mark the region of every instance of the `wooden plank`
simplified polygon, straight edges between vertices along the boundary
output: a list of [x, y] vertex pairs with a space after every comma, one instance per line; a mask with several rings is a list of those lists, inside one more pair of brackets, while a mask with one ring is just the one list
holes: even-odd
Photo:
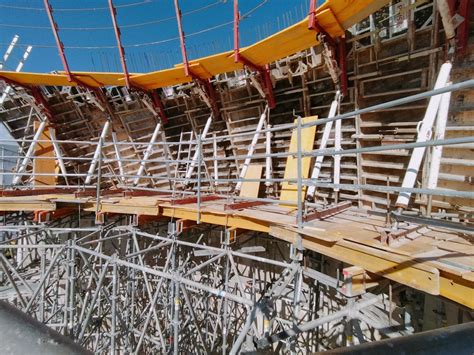
[[[186, 77], [184, 73], [184, 68], [176, 67], [172, 68], [144, 74], [133, 76], [130, 77], [131, 81], [133, 84], [143, 88], [150, 89], [160, 88], [189, 82], [193, 81], [191, 77]], [[190, 65], [191, 71], [197, 67], [197, 65]]]
[[294, 244], [296, 243], [298, 235], [312, 239], [312, 238], [320, 240], [328, 243], [332, 243], [337, 242], [340, 238], [331, 235], [327, 233], [321, 229], [314, 229], [304, 228], [300, 230], [295, 227], [287, 226], [276, 225], [272, 225], [270, 228], [269, 234], [279, 239], [281, 239]]
[[336, 38], [345, 35], [345, 30], [341, 25], [331, 9], [328, 8], [316, 13], [316, 18], [320, 26], [325, 29], [327, 33], [330, 33], [333, 38]]
[[1, 198], [0, 201], [0, 211], [35, 211], [37, 210], [52, 211], [56, 209], [56, 204], [52, 202], [39, 200], [27, 200], [5, 199]]
[[[316, 129], [316, 125], [301, 129], [301, 144], [302, 152], [308, 152], [312, 151], [314, 144]], [[297, 202], [298, 196], [296, 183], [283, 182], [280, 197], [280, 201], [290, 201]], [[287, 157], [284, 175], [284, 179], [295, 179], [298, 177], [297, 158], [292, 156]], [[302, 158], [302, 178], [304, 179], [309, 178], [311, 159], [310, 157]], [[298, 148], [297, 135], [297, 130], [294, 129], [291, 136], [289, 151], [291, 153], [296, 153]], [[317, 116], [311, 116], [302, 119], [302, 123], [313, 122], [317, 120]], [[306, 193], [306, 189], [303, 185], [302, 198], [304, 199]], [[295, 120], [295, 124], [297, 124], [297, 120]]]
[[[240, 197], [253, 198], [258, 198], [259, 191], [260, 187], [260, 181], [244, 181], [241, 186], [241, 189], [239, 195]], [[263, 165], [257, 164], [250, 164], [246, 172], [245, 179], [260, 179], [262, 175], [263, 169]]]
[[[224, 52], [190, 61], [190, 66], [197, 63], [209, 73], [213, 76], [219, 74], [231, 71], [239, 70], [243, 68], [243, 65], [240, 63], [235, 63], [233, 55], [233, 51], [227, 51], [229, 52]], [[204, 75], [202, 72], [199, 76]]]
[[[33, 156], [42, 158], [37, 159], [33, 158], [33, 174], [53, 174], [57, 173], [55, 152], [51, 142], [37, 142]], [[33, 185], [37, 188], [42, 188], [42, 186], [52, 186], [56, 185], [57, 178], [53, 175], [47, 175], [45, 176], [35, 176], [33, 180]], [[38, 140], [51, 140], [50, 132], [54, 128], [46, 126]], [[40, 122], [34, 121], [34, 127], [35, 131], [39, 128]], [[44, 159], [49, 157], [52, 159]]]

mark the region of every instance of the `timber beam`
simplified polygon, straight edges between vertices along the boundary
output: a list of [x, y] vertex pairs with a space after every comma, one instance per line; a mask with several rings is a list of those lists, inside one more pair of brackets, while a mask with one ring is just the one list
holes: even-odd
[[126, 190], [124, 191], [123, 192], [123, 197], [129, 199], [133, 197], [148, 196], [168, 196], [171, 194], [164, 192], [155, 191], [149, 190]]
[[73, 213], [77, 213], [78, 209], [74, 207], [65, 207], [63, 208], [59, 208], [53, 211], [43, 210], [35, 211], [34, 214], [34, 221], [40, 223], [45, 223], [60, 219], [75, 214]]
[[357, 266], [345, 267], [342, 271], [343, 279], [343, 284], [338, 290], [343, 294], [348, 297], [352, 297], [361, 295], [366, 293], [369, 289], [379, 285], [381, 278], [377, 275], [368, 273], [363, 269]]
[[348, 240], [342, 239], [334, 243], [329, 243], [302, 235], [296, 232], [290, 234], [287, 229], [284, 236], [282, 232], [283, 228], [271, 226], [269, 234], [275, 237], [296, 244], [298, 235], [302, 236], [302, 244], [305, 249], [311, 250], [348, 264], [357, 266], [369, 272], [433, 295], [444, 297], [468, 307], [474, 310], [474, 278], [470, 279], [460, 275], [433, 267], [428, 263], [413, 258], [376, 249]]
[[71, 193], [75, 193], [77, 189], [73, 188], [42, 188], [44, 189], [26, 190], [0, 190], [0, 197], [10, 197], [29, 196], [46, 195], [50, 194]]

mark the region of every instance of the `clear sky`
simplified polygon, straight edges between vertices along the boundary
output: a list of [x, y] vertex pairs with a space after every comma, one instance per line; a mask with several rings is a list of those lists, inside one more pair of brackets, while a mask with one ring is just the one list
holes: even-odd
[[[181, 61], [181, 56], [173, 0], [114, 0], [130, 72], [145, 72], [166, 68]], [[72, 70], [103, 71], [121, 71], [107, 0], [50, 0], [69, 63]], [[23, 46], [33, 44], [33, 50], [23, 71], [46, 72], [62, 69], [52, 33], [42, 0], [0, 0], [0, 50], [2, 54], [15, 34], [20, 36], [19, 44]], [[233, 0], [179, 0], [183, 16], [183, 26], [187, 39], [188, 57], [195, 58], [231, 49], [233, 45], [232, 33], [233, 7]], [[241, 46], [248, 45], [300, 20], [308, 14], [309, 0], [240, 0], [239, 7], [242, 15], [251, 13], [241, 21]], [[8, 69], [13, 70], [22, 54], [24, 47], [18, 46], [7, 64]]]

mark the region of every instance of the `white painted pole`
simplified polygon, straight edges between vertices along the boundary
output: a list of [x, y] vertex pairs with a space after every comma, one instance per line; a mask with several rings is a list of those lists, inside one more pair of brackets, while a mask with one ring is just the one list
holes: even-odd
[[[341, 146], [342, 130], [342, 124], [341, 120], [337, 120], [335, 123], [335, 151], [339, 151], [343, 148]], [[341, 155], [335, 155], [334, 158], [333, 183], [335, 184], [339, 184], [340, 182], [340, 167]], [[337, 192], [340, 189], [336, 186], [333, 190]]]
[[157, 124], [151, 138], [147, 147], [145, 151], [144, 156], [141, 162], [138, 170], [136, 174], [137, 176], [134, 181], [134, 185], [137, 185], [140, 179], [144, 172], [146, 163], [151, 155], [153, 151], [154, 145], [158, 137], [158, 135], [161, 129], [161, 123], [157, 123]]
[[[265, 185], [269, 188], [272, 184], [271, 180], [272, 178], [272, 157], [268, 155], [272, 154], [271, 153], [271, 142], [272, 132], [267, 130], [266, 135], [266, 155], [267, 153], [266, 162], [266, 175], [265, 173], [266, 180]], [[267, 125], [267, 129], [271, 129], [272, 125]]]
[[[260, 135], [261, 131], [266, 120], [266, 119], [268, 107], [267, 105], [260, 117], [255, 134], [254, 135], [248, 150], [247, 156], [248, 156], [245, 160], [243, 165], [241, 171], [239, 178], [244, 180], [249, 165], [251, 161], [251, 157], [254, 153], [256, 145]], [[242, 181], [239, 181], [236, 186], [236, 191], [240, 191], [242, 185]]]
[[[215, 159], [214, 162], [214, 178], [215, 182], [214, 183], [216, 187], [219, 183], [218, 182], [219, 177], [218, 168], [218, 163], [217, 159]], [[213, 137], [213, 144], [214, 158], [216, 158], [218, 153], [217, 150], [217, 144], [216, 135], [214, 132]]]
[[[431, 97], [425, 114], [418, 132], [417, 142], [425, 142], [430, 138], [433, 124], [438, 112], [442, 94]], [[408, 188], [413, 188], [415, 184], [418, 173], [426, 148], [427, 147], [419, 147], [413, 149], [409, 164], [401, 187]], [[445, 86], [449, 79], [449, 76], [452, 64], [448, 62], [443, 64], [440, 70], [434, 89], [439, 89]], [[411, 194], [412, 193], [405, 192], [401, 192], [397, 198], [396, 205], [401, 208], [407, 208]]]
[[45, 128], [47, 123], [46, 121], [42, 121], [39, 126], [29, 147], [27, 152], [20, 165], [13, 179], [13, 184], [17, 184], [21, 182], [22, 173], [24, 172], [30, 160], [34, 153], [34, 150], [40, 137], [43, 132]]
[[[89, 168], [85, 182], [86, 185], [90, 185], [93, 175], [95, 169], [99, 158], [99, 156], [101, 153], [101, 148], [100, 144], [97, 144], [97, 145], [93, 158], [89, 167]], [[109, 129], [110, 123], [110, 121], [106, 121], [106, 122], [103, 128], [100, 138], [103, 142], [104, 141]]]
[[126, 181], [125, 177], [125, 172], [123, 166], [123, 161], [122, 163], [120, 152], [117, 144], [117, 139], [116, 132], [112, 131], [111, 135], [112, 137], [113, 144], [119, 170], [120, 178], [124, 184]]
[[[22, 69], [26, 60], [27, 60], [31, 52], [32, 48], [32, 46], [28, 46], [22, 58], [17, 66], [15, 70], [15, 72], [20, 72]], [[12, 88], [10, 87], [12, 86], [7, 86], [4, 91], [1, 97], [0, 98], [0, 104], [4, 104], [3, 103], [10, 92]]]
[[19, 35], [15, 35], [12, 40], [5, 53], [3, 56], [3, 61], [4, 62], [0, 63], [0, 70], [3, 70], [4, 64], [5, 63], [6, 63], [15, 46], [19, 39]]
[[55, 131], [54, 129], [50, 127], [49, 130], [50, 137], [56, 156], [57, 160], [58, 160], [61, 172], [65, 180], [66, 184], [67, 185], [68, 185], [67, 176], [67, 172], [62, 156], [60, 148], [56, 140]]
[[[446, 93], [442, 95], [440, 106], [438, 112], [435, 131], [435, 140], [440, 140], [444, 139], [448, 115], [451, 96], [451, 92]], [[438, 181], [443, 146], [435, 146], [432, 151], [430, 167], [428, 179], [428, 189], [436, 189]]]
[[[319, 149], [322, 150], [326, 148], [329, 138], [332, 127], [333, 120], [326, 123], [324, 129]], [[321, 155], [316, 157], [311, 177], [312, 180], [318, 180], [319, 176], [324, 158], [325, 156]], [[340, 92], [337, 90], [335, 99], [332, 102], [329, 113], [328, 118], [334, 117], [336, 113], [339, 101]], [[307, 195], [312, 198], [314, 196], [316, 188], [315, 186], [309, 186], [308, 189]]]
[[[185, 178], [185, 184], [186, 186], [189, 182], [189, 178], [190, 180], [197, 162], [199, 153], [199, 149], [196, 148], [196, 150], [193, 156], [192, 161], [189, 167], [188, 168]], [[213, 115], [211, 114], [208, 119], [201, 135], [201, 139], [205, 139], [210, 128], [210, 126], [212, 122]]]

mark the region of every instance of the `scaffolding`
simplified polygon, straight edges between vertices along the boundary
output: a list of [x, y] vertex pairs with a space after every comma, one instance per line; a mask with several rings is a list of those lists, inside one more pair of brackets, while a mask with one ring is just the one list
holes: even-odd
[[[10, 183], [0, 190], [0, 297], [94, 353], [229, 353], [266, 352], [309, 353], [407, 335], [427, 329], [471, 320], [474, 306], [472, 176], [472, 116], [470, 108], [474, 83], [468, 74], [473, 57], [461, 62], [457, 49], [470, 53], [471, 47], [462, 41], [461, 27], [455, 31], [456, 40], [439, 38], [440, 25], [450, 25], [438, 2], [412, 3], [406, 10], [395, 0], [350, 29], [344, 38], [344, 29], [329, 26], [337, 16], [346, 16], [344, 27], [356, 21], [330, 0], [327, 11], [312, 4], [308, 18], [271, 38], [245, 48], [239, 48], [239, 9], [234, 1], [234, 52], [188, 61], [179, 3], [174, 1], [184, 63], [166, 71], [136, 75], [128, 72], [113, 2], [109, 3], [124, 73], [80, 74], [69, 69], [51, 7], [47, 9], [65, 69], [64, 74], [41, 75], [0, 72], [0, 76], [11, 89], [0, 111], [0, 117], [20, 147], [17, 151], [3, 151], [2, 162], [14, 162], [13, 167], [2, 168], [1, 177]], [[266, 45], [296, 36], [303, 41], [279, 48], [278, 54], [263, 51]], [[381, 6], [388, 1], [363, 1], [363, 14], [372, 2]]]

